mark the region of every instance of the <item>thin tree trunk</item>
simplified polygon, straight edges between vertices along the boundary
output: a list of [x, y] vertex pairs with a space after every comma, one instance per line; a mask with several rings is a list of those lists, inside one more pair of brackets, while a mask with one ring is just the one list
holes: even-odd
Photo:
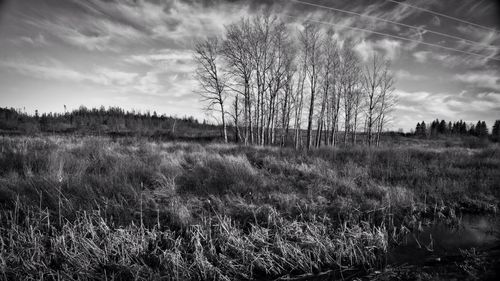
[[228, 142], [227, 131], [227, 125], [225, 119], [225, 113], [223, 103], [221, 100], [220, 104], [221, 110], [221, 114], [223, 129], [223, 134], [224, 142], [226, 143]]
[[235, 122], [235, 142], [238, 143], [240, 142], [240, 138], [239, 121], [239, 99], [238, 95], [236, 95], [235, 100], [235, 116], [234, 114]]

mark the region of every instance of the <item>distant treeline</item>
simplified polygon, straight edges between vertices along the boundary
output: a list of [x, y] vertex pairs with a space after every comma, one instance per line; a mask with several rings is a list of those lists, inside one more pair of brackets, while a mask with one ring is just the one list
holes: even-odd
[[496, 120], [493, 126], [492, 131], [490, 136], [489, 132], [488, 127], [485, 121], [480, 120], [475, 124], [472, 123], [468, 124], [462, 120], [453, 122], [449, 121], [441, 120], [436, 119], [428, 125], [424, 121], [417, 123], [415, 131], [415, 136], [426, 137], [434, 137], [442, 135], [467, 136], [473, 136], [477, 137], [484, 138], [490, 137], [493, 141], [500, 141], [500, 120]]
[[143, 136], [158, 137], [168, 139], [174, 139], [178, 138], [185, 139], [214, 139], [220, 137], [220, 127], [205, 123], [201, 123], [196, 119], [192, 117], [177, 118], [150, 112], [126, 111], [118, 107], [111, 107], [107, 108], [103, 107], [89, 109], [83, 106], [70, 112], [60, 113], [46, 113], [40, 114], [37, 110], [33, 116], [11, 108], [0, 108], [0, 129], [3, 133], [18, 134], [55, 133], [77, 133], [89, 135], [90, 134], [116, 136]]

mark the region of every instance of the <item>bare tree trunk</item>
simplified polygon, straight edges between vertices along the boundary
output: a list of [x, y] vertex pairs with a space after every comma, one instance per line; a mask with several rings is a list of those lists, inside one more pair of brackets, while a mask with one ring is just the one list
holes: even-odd
[[323, 123], [323, 128], [325, 128], [324, 133], [324, 138], [323, 136], [324, 140], [323, 141], [325, 146], [328, 146], [329, 144], [329, 125], [328, 127], [325, 120]]
[[260, 107], [261, 111], [260, 116], [260, 143], [259, 143], [262, 147], [265, 143], [265, 110], [264, 97], [265, 93], [263, 91], [262, 94], [260, 102], [261, 102]]
[[343, 142], [345, 146], [347, 144], [347, 140], [350, 129], [350, 122], [349, 117], [346, 112], [346, 115], [344, 129], [344, 135]]
[[238, 143], [240, 142], [241, 136], [239, 126], [239, 98], [236, 94], [234, 106], [235, 110], [234, 114], [235, 130], [235, 142]]
[[355, 145], [356, 145], [357, 128], [358, 114], [358, 103], [357, 101], [355, 106], [354, 113], [354, 121], [352, 135], [352, 144]]
[[323, 98], [321, 102], [321, 107], [320, 114], [318, 120], [318, 124], [317, 128], [315, 145], [317, 147], [321, 146], [320, 145], [322, 132], [323, 128], [323, 124], [327, 99], [328, 90], [328, 86], [326, 86], [324, 90], [323, 97]]
[[249, 84], [247, 80], [245, 80], [244, 89], [244, 113], [245, 131], [244, 144], [247, 145], [249, 144], [251, 131], [251, 116], [249, 98]]
[[299, 90], [299, 102], [296, 108], [295, 118], [295, 149], [299, 149], [301, 143], [300, 138], [301, 140], [301, 126], [302, 114], [304, 95], [304, 87], [306, 75], [306, 63], [304, 58], [304, 63], [303, 68], [299, 82], [300, 84], [298, 88]]
[[249, 138], [250, 143], [253, 144], [254, 142], [254, 134], [252, 121], [251, 106], [252, 106], [250, 96], [250, 92], [247, 98], [247, 102], [248, 118], [248, 122]]
[[333, 111], [332, 125], [331, 136], [331, 143], [333, 147], [336, 146], [337, 142], [336, 138], [336, 134], [338, 131], [338, 123], [339, 123], [338, 119], [340, 112], [340, 101], [341, 95], [339, 90], [337, 90], [335, 94], [335, 101], [334, 99], [333, 103], [335, 106], [332, 111]]
[[[255, 113], [256, 136], [256, 141], [260, 146], [260, 129], [262, 126], [260, 122], [261, 110], [261, 93], [260, 84], [258, 84], [257, 87], [257, 97]], [[257, 80], [259, 80], [260, 79], [258, 70], [257, 72]]]
[[310, 102], [308, 119], [307, 134], [307, 144], [306, 142], [307, 149], [310, 149], [311, 147], [312, 135], [312, 126], [314, 107], [314, 96], [315, 94], [312, 85], [311, 90], [311, 95]]
[[225, 113], [224, 109], [223, 102], [220, 102], [221, 114], [223, 130], [223, 134], [224, 142], [226, 143], [228, 142], [227, 131], [227, 125], [225, 119]]
[[290, 82], [291, 84], [290, 78], [287, 82], [286, 90], [285, 90], [283, 103], [282, 112], [282, 122], [281, 127], [282, 131], [281, 138], [281, 145], [283, 148], [286, 144], [288, 139], [289, 128], [290, 118], [290, 108], [289, 101], [291, 93], [293, 89], [293, 85], [291, 86]]

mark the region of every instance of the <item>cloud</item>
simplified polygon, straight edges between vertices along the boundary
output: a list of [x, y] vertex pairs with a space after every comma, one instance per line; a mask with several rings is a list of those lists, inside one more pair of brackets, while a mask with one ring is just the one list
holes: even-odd
[[118, 86], [128, 85], [132, 83], [138, 75], [138, 73], [125, 72], [102, 67], [95, 69], [95, 73], [100, 77], [101, 77], [105, 78], [103, 80], [106, 85], [120, 85]]
[[200, 98], [196, 95], [195, 90], [199, 84], [190, 74], [180, 73], [174, 74], [169, 72], [153, 70], [147, 72], [139, 78], [137, 82], [133, 87], [133, 91], [136, 91], [143, 95], [150, 96], [161, 97], [165, 98], [165, 101], [169, 103], [182, 101], [188, 104], [193, 103], [197, 104]]
[[196, 65], [193, 58], [192, 50], [187, 49], [183, 50], [171, 49], [161, 49], [139, 54], [130, 55], [124, 59], [128, 63], [134, 65], [144, 66], [148, 68], [147, 72], [139, 78], [137, 85], [134, 86], [134, 89], [144, 94], [165, 96], [169, 96], [169, 98], [180, 97], [188, 98], [197, 87], [197, 83], [194, 78], [194, 73], [196, 69]]
[[484, 45], [475, 50], [485, 50], [484, 46], [490, 46], [489, 50], [498, 52], [499, 45], [494, 43], [500, 40], [500, 34], [492, 30], [486, 30], [482, 28], [469, 25], [463, 25], [461, 24], [456, 27], [457, 30], [462, 33], [468, 37], [473, 39], [477, 44]]
[[432, 25], [436, 26], [440, 26], [441, 25], [441, 21], [439, 17], [437, 16], [433, 16], [432, 21], [431, 20]]
[[[178, 67], [182, 65], [193, 61], [193, 54], [192, 50], [186, 49], [187, 50], [169, 49], [161, 49], [159, 50], [151, 51], [147, 53], [137, 54], [131, 55], [125, 58], [126, 61], [130, 63], [138, 63], [147, 65], [152, 66], [173, 66], [170, 64], [176, 63]], [[193, 69], [188, 69], [185, 71], [190, 71]]]
[[[427, 63], [430, 61], [436, 61], [441, 63], [442, 65], [447, 66], [454, 66], [454, 65], [459, 62], [457, 60], [462, 58], [460, 58], [452, 55], [431, 51], [418, 51], [413, 53], [413, 56], [417, 62], [422, 63]], [[442, 63], [445, 62], [447, 63]]]
[[34, 63], [23, 61], [1, 61], [0, 64], [1, 66], [24, 75], [30, 76], [35, 78], [53, 80], [62, 80], [74, 82], [92, 82], [102, 84], [105, 80], [96, 75], [82, 73], [66, 67], [59, 65], [50, 64], [46, 63]]
[[67, 82], [86, 83], [90, 82], [96, 84], [107, 86], [123, 86], [131, 84], [137, 76], [137, 73], [124, 72], [102, 67], [97, 67], [91, 72], [82, 72], [68, 67], [56, 60], [52, 60], [41, 62], [31, 62], [20, 60], [16, 61], [12, 60], [10, 61], [0, 61], [0, 66], [23, 75], [29, 76], [40, 79], [53, 80], [57, 80]]
[[427, 76], [411, 73], [410, 72], [403, 69], [402, 69], [395, 71], [395, 75], [398, 80], [404, 80], [417, 81], [421, 81], [427, 79]]
[[139, 79], [137, 85], [134, 86], [134, 89], [142, 93], [144, 93], [152, 95], [157, 95], [162, 91], [163, 87], [158, 77], [158, 72], [153, 71], [149, 71], [151, 72], [148, 72]]
[[37, 47], [41, 47], [49, 45], [49, 44], [46, 40], [45, 36], [41, 34], [36, 35], [38, 36], [20, 36], [16, 38], [11, 39], [10, 41], [16, 45], [21, 45], [19, 46], [25, 45], [29, 45]]
[[[473, 94], [473, 92], [463, 91], [457, 94], [441, 92], [437, 93], [422, 91], [410, 92], [397, 89], [395, 93], [399, 100], [394, 113], [396, 123], [393, 125], [396, 127], [403, 127], [408, 124], [415, 124], [423, 120], [427, 122], [436, 118], [443, 119], [450, 121], [462, 119], [463, 120], [486, 120], [491, 123], [495, 117], [490, 114], [496, 111], [500, 102], [500, 95], [489, 93]], [[400, 121], [399, 117], [406, 117]]]
[[367, 40], [363, 40], [354, 47], [354, 48], [365, 62], [367, 60], [375, 53], [382, 53], [387, 59], [394, 60], [399, 56], [401, 49], [401, 41], [397, 40], [387, 39], [388, 38], [380, 40], [375, 41]]
[[415, 51], [412, 55], [416, 62], [424, 64], [436, 63], [440, 66], [445, 67], [449, 69], [455, 69], [459, 67], [473, 68], [484, 67], [493, 61], [486, 57], [482, 58], [474, 55], [457, 53], [449, 51], [448, 53], [438, 51], [434, 49], [433, 51]]
[[29, 18], [24, 22], [40, 30], [43, 30], [55, 37], [68, 44], [92, 51], [96, 50], [101, 51], [119, 51], [131, 44], [135, 45], [144, 37], [141, 33], [130, 27], [108, 19], [102, 18], [97, 18], [84, 14], [73, 15], [69, 14], [54, 14], [47, 18]]
[[401, 41], [397, 40], [387, 39], [388, 38], [377, 41], [376, 44], [379, 48], [385, 51], [387, 58], [391, 59], [392, 60], [396, 59], [399, 55], [401, 49], [401, 45], [402, 45]]
[[[166, 43], [170, 45], [169, 47], [184, 48], [190, 46], [194, 38], [216, 35], [221, 33], [225, 25], [235, 21], [249, 14], [250, 5], [247, 1], [245, 5], [229, 2], [217, 1], [218, 5], [209, 5], [201, 1], [110, 1], [90, 0], [85, 2], [81, 1], [76, 2], [88, 13], [92, 13], [93, 17], [111, 21], [116, 26], [120, 26], [125, 29], [132, 31], [142, 37], [142, 41], [150, 42], [154, 41]], [[110, 38], [114, 37], [115, 33], [110, 33]]]
[[475, 44], [471, 44], [463, 41], [459, 41], [456, 46], [461, 49], [472, 53], [476, 53], [485, 57], [483, 58], [475, 57], [478, 66], [483, 65], [494, 63], [498, 66], [498, 60], [493, 60], [490, 58], [496, 58], [500, 53], [500, 46], [498, 43], [500, 40], [500, 33], [490, 30], [488, 30], [470, 25], [459, 25], [455, 28], [464, 35], [464, 37], [471, 39]]
[[422, 63], [423, 63], [427, 62], [429, 55], [430, 52], [426, 51], [418, 51], [413, 53], [413, 56], [417, 62]]
[[458, 74], [454, 75], [454, 79], [460, 81], [464, 82], [474, 87], [484, 88], [491, 89], [496, 91], [500, 91], [500, 75], [495, 71], [473, 71], [463, 74]]

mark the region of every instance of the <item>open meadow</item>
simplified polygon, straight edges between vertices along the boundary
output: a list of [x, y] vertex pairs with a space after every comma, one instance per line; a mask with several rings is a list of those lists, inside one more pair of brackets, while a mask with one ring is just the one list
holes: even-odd
[[[432, 221], [454, 222], [464, 214], [495, 214], [499, 206], [500, 190], [500, 147], [494, 146], [483, 148], [402, 146], [382, 147], [323, 148], [304, 151], [275, 147], [241, 146], [231, 144], [163, 143], [124, 138], [113, 141], [103, 137], [0, 137], [0, 279], [16, 280], [238, 280], [306, 277], [314, 274], [347, 279], [372, 274], [387, 267], [387, 254], [402, 235], [415, 231]], [[466, 277], [472, 266], [461, 273]]]

